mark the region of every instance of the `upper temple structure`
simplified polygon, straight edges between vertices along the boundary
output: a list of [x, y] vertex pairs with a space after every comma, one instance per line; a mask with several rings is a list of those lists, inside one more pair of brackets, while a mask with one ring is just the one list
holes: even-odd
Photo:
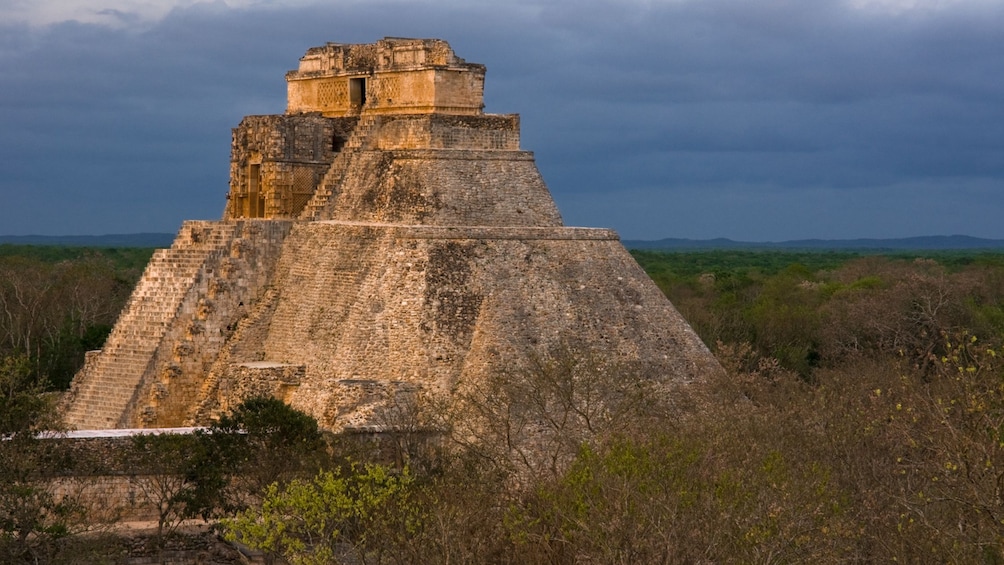
[[171, 249], [157, 250], [102, 350], [91, 354], [75, 379], [65, 410], [66, 423], [77, 429], [202, 426], [250, 396], [273, 395], [310, 414], [331, 431], [386, 427], [386, 407], [420, 395], [441, 396], [492, 374], [521, 367], [531, 358], [573, 344], [576, 350], [621, 364], [657, 382], [687, 382], [719, 367], [707, 348], [622, 246], [612, 230], [565, 227], [530, 152], [520, 149], [519, 116], [483, 113], [485, 66], [464, 62], [443, 40], [386, 38], [373, 44], [329, 44], [307, 50], [297, 69], [287, 73], [288, 103], [285, 115], [246, 116], [232, 133], [230, 188], [222, 221], [185, 221]]

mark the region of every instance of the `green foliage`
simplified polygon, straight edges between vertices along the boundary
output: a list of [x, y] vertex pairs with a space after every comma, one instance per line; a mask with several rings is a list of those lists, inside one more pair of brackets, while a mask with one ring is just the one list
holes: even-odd
[[155, 248], [122, 247], [112, 248], [73, 246], [0, 244], [0, 260], [5, 258], [18, 257], [32, 261], [52, 264], [97, 259], [110, 261], [116, 270], [125, 271], [142, 271], [156, 250]]
[[188, 455], [186, 474], [193, 487], [184, 494], [187, 515], [208, 517], [219, 513], [239, 510], [257, 502], [262, 492], [273, 483], [284, 483], [293, 478], [312, 474], [321, 466], [325, 458], [323, 439], [315, 419], [270, 396], [246, 400], [206, 430], [196, 433], [197, 442]]
[[666, 539], [662, 522], [678, 518], [692, 509], [703, 486], [697, 472], [700, 454], [695, 446], [663, 436], [640, 443], [621, 438], [598, 448], [584, 445], [575, 461], [564, 475], [541, 486], [521, 504], [510, 508], [507, 524], [517, 547], [552, 562], [569, 562], [644, 563], [661, 561], [683, 539]]
[[157, 534], [154, 542], [161, 546], [166, 535], [171, 534], [186, 516], [186, 503], [195, 487], [187, 471], [188, 457], [197, 439], [192, 436], [164, 433], [166, 434], [139, 434], [131, 437], [131, 446], [127, 455], [131, 482], [141, 494], [145, 502], [157, 509], [158, 517]]
[[533, 494], [511, 508], [507, 524], [521, 558], [534, 563], [629, 563], [722, 561], [753, 562], [771, 561], [788, 562], [827, 561], [837, 556], [826, 546], [845, 547], [842, 505], [825, 466], [790, 459], [777, 444], [756, 436], [744, 451], [736, 450], [737, 435], [684, 437], [655, 432], [645, 439], [622, 438], [597, 447], [584, 446], [575, 462], [560, 479], [538, 486]]
[[765, 276], [777, 274], [795, 264], [799, 264], [812, 271], [834, 268], [852, 259], [860, 257], [861, 253], [820, 251], [813, 252], [724, 250], [669, 252], [632, 250], [631, 254], [648, 273], [670, 272], [686, 277], [698, 276], [703, 273], [758, 273]]
[[260, 507], [246, 510], [222, 522], [227, 539], [244, 543], [253, 548], [282, 557], [293, 565], [306, 565], [350, 562], [381, 563], [395, 536], [403, 539], [416, 533], [421, 526], [421, 512], [413, 500], [416, 483], [406, 468], [397, 473], [381, 465], [352, 466], [345, 470], [322, 471], [310, 481], [294, 480], [281, 489], [277, 482], [269, 486]]
[[666, 253], [646, 251], [633, 254], [707, 343], [752, 343], [763, 356], [777, 358], [783, 366], [810, 380], [816, 369], [834, 367], [860, 356], [899, 354], [909, 357], [919, 367], [930, 370], [929, 356], [941, 350], [931, 337], [965, 328], [981, 334], [1004, 337], [1004, 255], [985, 253], [942, 252], [883, 256], [822, 252], [818, 253], [756, 252], [749, 251]]
[[55, 426], [55, 411], [51, 398], [44, 395], [46, 386], [32, 377], [29, 362], [24, 357], [12, 356], [0, 357], [0, 438], [11, 438], [22, 435], [33, 435], [41, 431], [51, 429]]
[[760, 349], [781, 362], [784, 366], [797, 372], [805, 378], [809, 378], [812, 369], [819, 358], [813, 338], [817, 333], [820, 317], [818, 311], [822, 298], [819, 285], [804, 266], [795, 264], [764, 282], [756, 299], [746, 308], [746, 314], [755, 330], [754, 342]]
[[43, 393], [45, 386], [34, 379], [30, 373], [30, 364], [22, 357], [1, 357], [0, 362], [0, 561], [7, 563], [36, 562], [50, 554], [54, 543], [67, 535], [71, 524], [79, 518], [79, 508], [69, 499], [57, 499], [48, 480], [52, 470], [65, 465], [65, 455], [58, 444], [37, 437], [40, 432], [57, 429], [58, 420], [52, 398]]
[[85, 350], [100, 348], [150, 255], [150, 250], [97, 250], [81, 248], [14, 246], [0, 246], [0, 355], [21, 355], [28, 359], [34, 377], [60, 390], [67, 388], [72, 377], [82, 364]]

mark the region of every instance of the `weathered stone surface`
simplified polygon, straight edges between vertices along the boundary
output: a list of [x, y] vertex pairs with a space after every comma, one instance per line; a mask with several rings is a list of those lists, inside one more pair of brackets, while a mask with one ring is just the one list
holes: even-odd
[[155, 254], [100, 353], [90, 355], [85, 366], [75, 378], [67, 402], [66, 421], [80, 430], [122, 427], [150, 427], [179, 425], [191, 410], [191, 404], [203, 384], [204, 376], [231, 332], [268, 282], [291, 222], [273, 221], [185, 222], [172, 247]]
[[289, 399], [293, 406], [324, 418], [326, 427], [360, 426], [343, 391], [345, 382], [410, 383], [423, 390], [448, 391], [460, 381], [482, 378], [499, 367], [518, 364], [530, 352], [542, 355], [566, 342], [582, 343], [655, 379], [694, 380], [715, 367], [699, 339], [609, 231], [568, 228], [447, 228], [317, 222], [297, 225], [286, 244], [296, 253], [285, 253], [277, 268], [275, 302], [255, 323], [267, 328], [266, 335], [242, 353], [248, 358], [307, 366], [306, 376]]
[[295, 115], [246, 116], [232, 133], [230, 189], [224, 219], [265, 217], [272, 218], [293, 218], [299, 215], [313, 194], [317, 185], [329, 168], [333, 159], [348, 139], [359, 118], [324, 118], [316, 114]]
[[366, 112], [383, 114], [394, 113], [409, 113], [480, 114], [483, 107], [484, 65], [467, 63], [456, 55], [445, 41], [432, 39], [385, 38], [373, 44], [342, 44], [332, 43], [309, 49], [301, 59], [298, 70], [287, 72], [288, 94], [287, 113], [319, 112], [326, 116], [339, 116]]
[[[690, 382], [719, 367], [705, 346], [609, 230], [565, 227], [530, 152], [519, 149], [519, 117], [480, 114], [483, 67], [462, 62], [442, 41], [390, 39], [364, 46], [329, 45], [308, 51], [297, 71], [289, 73], [290, 105], [286, 116], [248, 116], [234, 132], [231, 187], [223, 222], [186, 222], [174, 246], [156, 255], [104, 349], [77, 376], [66, 416], [77, 428], [204, 424], [252, 394], [272, 394], [311, 414], [327, 429], [378, 429], [386, 424], [386, 407], [421, 396], [441, 395], [569, 343], [660, 383]], [[369, 91], [360, 104], [319, 103], [328, 85], [364, 77]]]

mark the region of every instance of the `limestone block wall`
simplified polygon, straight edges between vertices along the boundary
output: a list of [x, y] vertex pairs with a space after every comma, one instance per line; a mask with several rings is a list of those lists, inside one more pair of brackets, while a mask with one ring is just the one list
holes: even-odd
[[254, 397], [271, 396], [288, 403], [292, 394], [301, 383], [305, 375], [305, 366], [263, 362], [245, 362], [227, 365], [219, 384], [219, 401], [218, 410], [222, 413], [227, 413], [244, 401]]
[[304, 377], [290, 397], [291, 405], [315, 415], [327, 429], [378, 427], [386, 402], [417, 391], [440, 395], [462, 381], [476, 382], [491, 371], [520, 366], [532, 353], [543, 353], [567, 343], [579, 344], [596, 354], [659, 381], [686, 382], [718, 367], [708, 350], [609, 230], [562, 228], [433, 227], [314, 222], [297, 224], [288, 238], [269, 305], [247, 322], [268, 329], [232, 350], [230, 363], [252, 360], [306, 366]]
[[346, 133], [339, 130], [350, 129], [354, 123], [353, 119], [339, 119], [325, 118], [316, 114], [292, 115], [265, 115], [245, 116], [232, 132], [232, 141], [231, 152], [232, 160], [242, 163], [254, 155], [266, 160], [295, 160], [299, 161], [328, 160], [332, 157], [331, 138], [335, 133]]
[[436, 107], [449, 110], [445, 113], [467, 113], [467, 109], [476, 109], [479, 113], [483, 108], [484, 72], [479, 73], [452, 71], [440, 72], [436, 79], [437, 83], [436, 98]]
[[398, 150], [394, 151], [361, 151], [353, 157], [338, 193], [333, 195], [319, 219], [347, 221], [434, 225], [561, 226], [561, 217], [535, 164], [532, 153], [518, 151], [425, 150]]
[[[479, 113], [483, 106], [479, 97], [481, 93], [476, 82], [465, 79], [467, 74], [441, 70], [410, 70], [374, 74], [366, 73], [353, 76], [324, 77], [290, 81], [288, 92], [291, 101], [287, 113], [306, 112], [320, 112], [324, 115], [334, 117], [367, 113], [380, 114], [445, 112], [471, 115]], [[353, 91], [364, 88], [365, 93]]]
[[[328, 116], [358, 115], [361, 105], [354, 104], [350, 91], [350, 77], [341, 77], [330, 77], [289, 80], [287, 88], [287, 113], [320, 112]], [[365, 83], [361, 87], [366, 88]]]
[[296, 216], [306, 205], [324, 174], [351, 134], [358, 118], [325, 118], [316, 114], [292, 115], [246, 116], [232, 134], [230, 189], [223, 219], [250, 218], [287, 218]]
[[369, 44], [347, 44], [330, 42], [322, 46], [309, 48], [299, 62], [297, 70], [287, 73], [287, 78], [309, 78], [313, 77], [363, 74], [373, 71], [407, 70], [418, 68], [463, 68], [480, 69], [482, 65], [467, 63], [456, 55], [448, 43], [442, 39], [386, 37], [376, 42]]
[[44, 441], [57, 442], [67, 449], [69, 457], [63, 460], [67, 465], [57, 469], [47, 469], [49, 485], [56, 500], [64, 500], [84, 506], [89, 525], [97, 528], [104, 524], [136, 521], [157, 523], [159, 497], [162, 493], [157, 487], [175, 482], [175, 477], [164, 474], [162, 469], [131, 467], [134, 458], [129, 456], [133, 443], [133, 438], [127, 435], [99, 437], [54, 437]]
[[504, 115], [457, 116], [447, 115], [417, 116], [388, 116], [382, 118], [380, 128], [372, 142], [371, 148], [384, 150], [403, 149], [461, 149], [519, 151], [519, 118], [517, 114]]
[[484, 74], [465, 70], [435, 69], [395, 70], [385, 72], [375, 71], [363, 111], [380, 114], [407, 113], [434, 113], [472, 115], [479, 114], [484, 107], [483, 100]]
[[308, 77], [363, 72], [374, 67], [377, 63], [377, 44], [348, 44], [328, 43], [323, 46], [309, 48], [304, 56], [300, 58], [297, 70], [287, 73], [287, 78], [291, 77], [308, 78]]
[[116, 474], [114, 475], [81, 475], [55, 478], [52, 482], [53, 495], [56, 501], [70, 501], [83, 506], [91, 525], [108, 524], [125, 521], [157, 522], [159, 518], [156, 504], [149, 494], [155, 492], [154, 477], [139, 475]]

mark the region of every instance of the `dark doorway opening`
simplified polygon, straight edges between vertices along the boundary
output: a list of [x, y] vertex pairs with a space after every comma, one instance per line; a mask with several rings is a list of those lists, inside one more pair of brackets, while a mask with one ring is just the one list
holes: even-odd
[[335, 134], [332, 138], [332, 152], [339, 153], [343, 149], [347, 141], [348, 140], [339, 135]]
[[349, 82], [349, 86], [350, 104], [354, 107], [360, 108], [366, 103], [366, 78], [352, 78]]
[[249, 193], [248, 204], [249, 208], [245, 217], [256, 218], [264, 216], [264, 194], [261, 193], [261, 186], [260, 164], [251, 164], [249, 168]]

